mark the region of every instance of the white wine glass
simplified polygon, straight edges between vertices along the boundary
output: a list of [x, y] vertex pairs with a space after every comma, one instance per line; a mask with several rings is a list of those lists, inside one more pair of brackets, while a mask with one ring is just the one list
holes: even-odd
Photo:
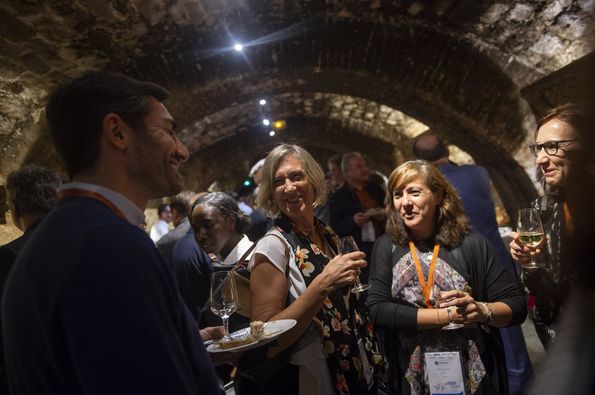
[[[518, 218], [517, 231], [519, 235], [520, 242], [525, 245], [534, 248], [540, 245], [544, 239], [544, 232], [539, 213], [535, 208], [523, 208], [518, 210]], [[541, 268], [543, 265], [535, 261], [535, 254], [533, 250], [531, 250], [530, 255], [531, 255], [531, 259], [529, 263], [522, 266], [526, 269], [534, 269]]]
[[[457, 323], [452, 319], [451, 318], [452, 310], [456, 310], [458, 308], [456, 307], [450, 307], [451, 310], [448, 314], [449, 319], [449, 323], [441, 328], [443, 330], [452, 330], [459, 329], [465, 326], [461, 323]], [[435, 307], [438, 308], [439, 304], [443, 302], [447, 302], [455, 298], [443, 299], [441, 298], [440, 293], [442, 291], [438, 291], [435, 295], [434, 299], [435, 301]], [[451, 281], [447, 281], [451, 284], [451, 289], [455, 289]]]
[[[339, 254], [344, 254], [357, 251], [360, 251], [357, 244], [352, 236], [341, 237], [338, 249]], [[369, 289], [369, 285], [360, 283], [359, 276], [355, 280], [354, 284], [351, 290], [352, 293], [356, 293], [363, 292]]]
[[229, 337], [228, 321], [230, 316], [235, 312], [238, 307], [238, 295], [233, 275], [227, 271], [213, 272], [211, 278], [210, 303], [211, 311], [222, 319], [224, 330], [224, 339], [228, 339]]

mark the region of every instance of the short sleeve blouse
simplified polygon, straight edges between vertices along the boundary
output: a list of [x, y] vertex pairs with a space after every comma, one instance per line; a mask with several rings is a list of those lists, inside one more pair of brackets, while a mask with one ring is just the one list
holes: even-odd
[[[258, 253], [264, 256], [280, 271], [285, 274], [289, 263], [289, 271], [288, 275], [289, 283], [289, 291], [290, 295], [293, 300], [297, 299], [306, 289], [306, 284], [299, 269], [295, 264], [295, 260], [293, 251], [289, 244], [278, 230], [274, 228], [267, 232], [267, 234], [259, 240], [252, 254], [248, 267], [249, 272], [253, 270], [255, 263], [255, 257]], [[274, 234], [279, 237], [270, 236]], [[289, 251], [289, 260], [287, 253]]]

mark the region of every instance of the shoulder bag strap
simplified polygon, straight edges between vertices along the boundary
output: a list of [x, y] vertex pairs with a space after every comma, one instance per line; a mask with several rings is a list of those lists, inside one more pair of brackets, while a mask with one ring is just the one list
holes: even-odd
[[288, 263], [286, 267], [285, 275], [287, 276], [289, 272], [289, 261], [290, 257], [288, 249], [287, 242], [279, 235], [272, 233], [267, 233], [261, 237], [249, 247], [249, 249], [244, 253], [231, 270], [236, 271], [246, 266], [246, 259], [254, 249], [259, 241], [268, 236], [274, 236], [280, 239], [283, 244], [285, 248], [285, 255], [288, 260]]

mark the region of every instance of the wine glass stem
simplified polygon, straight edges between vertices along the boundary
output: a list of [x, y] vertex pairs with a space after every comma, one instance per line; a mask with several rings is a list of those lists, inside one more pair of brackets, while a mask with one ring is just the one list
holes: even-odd
[[531, 265], [535, 265], [536, 264], [535, 260], [535, 256], [534, 252], [530, 252], [531, 259], [530, 263]]
[[224, 337], [229, 337], [229, 331], [228, 327], [229, 327], [228, 323], [229, 321], [229, 317], [227, 316], [223, 317], [222, 318], [224, 330]]

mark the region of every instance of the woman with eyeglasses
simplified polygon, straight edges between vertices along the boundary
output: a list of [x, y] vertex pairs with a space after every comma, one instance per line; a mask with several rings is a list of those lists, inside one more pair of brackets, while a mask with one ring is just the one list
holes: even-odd
[[510, 251], [513, 259], [522, 266], [530, 261], [532, 252], [542, 262], [544, 267], [523, 271], [523, 279], [530, 293], [536, 297], [534, 312], [534, 320], [537, 333], [544, 346], [549, 346], [556, 336], [556, 321], [561, 311], [562, 304], [576, 278], [575, 270], [569, 266], [565, 266], [562, 259], [567, 242], [567, 238], [572, 234], [575, 222], [568, 204], [567, 186], [580, 181], [587, 170], [587, 154], [582, 145], [582, 137], [590, 131], [587, 109], [577, 104], [566, 104], [553, 109], [539, 121], [535, 144], [530, 145], [530, 149], [536, 160], [538, 175], [543, 181], [545, 195], [533, 202], [533, 207], [539, 211], [543, 224], [546, 237], [543, 243], [535, 248], [522, 244], [518, 233], [512, 233], [513, 240], [510, 244]]

